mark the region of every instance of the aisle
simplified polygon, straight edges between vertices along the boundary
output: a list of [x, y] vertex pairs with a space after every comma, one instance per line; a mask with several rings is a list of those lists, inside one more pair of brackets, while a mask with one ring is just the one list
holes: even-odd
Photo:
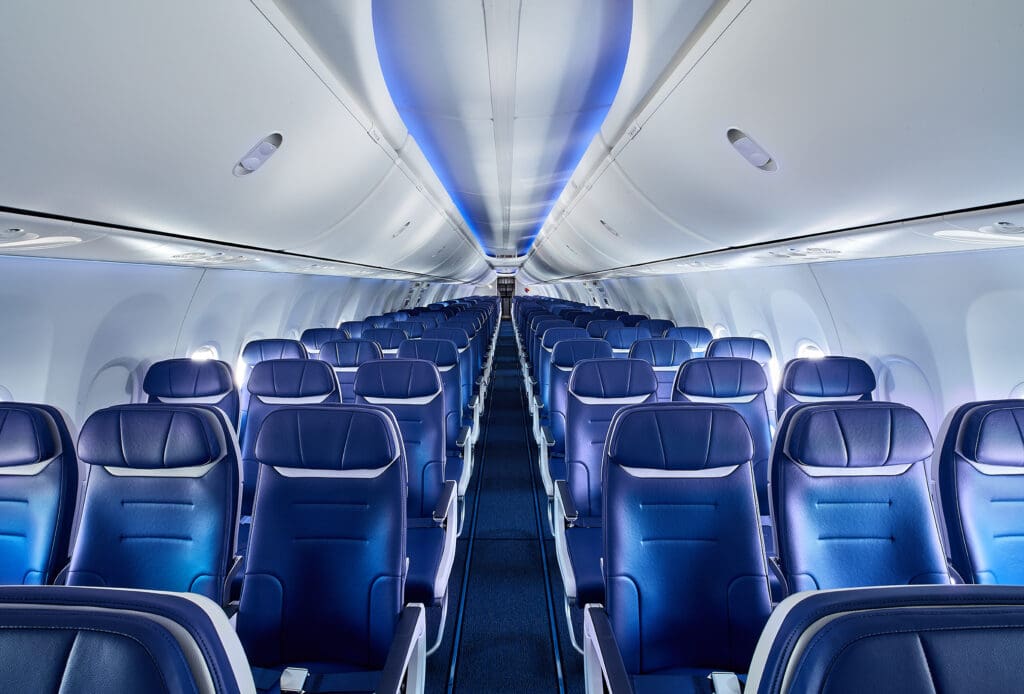
[[[528, 420], [511, 326], [506, 322], [502, 325], [494, 367], [492, 390], [477, 451], [477, 470], [467, 498], [467, 520], [452, 579], [447, 636], [441, 648], [428, 661], [428, 692], [455, 692], [462, 694], [489, 692], [563, 692], [578, 689], [581, 659], [565, 653], [561, 597], [551, 595], [558, 590], [557, 568], [549, 544], [539, 540], [545, 501], [529, 445]], [[566, 679], [562, 662], [565, 655], [572, 671]]]

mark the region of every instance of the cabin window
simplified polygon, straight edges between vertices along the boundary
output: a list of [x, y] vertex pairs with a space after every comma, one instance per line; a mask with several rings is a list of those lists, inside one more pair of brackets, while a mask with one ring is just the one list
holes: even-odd
[[[1012, 388], [1010, 392], [1008, 397], [1011, 399], [1024, 399], [1024, 383], [1019, 383]], [[0, 388], [0, 400], [3, 400], [2, 393], [2, 388]]]
[[826, 357], [824, 350], [811, 340], [803, 340], [798, 344], [797, 351], [797, 358], [820, 359]]
[[13, 396], [10, 390], [4, 386], [0, 385], [0, 402], [9, 401], [13, 401]]
[[213, 345], [208, 344], [200, 347], [191, 352], [190, 357], [192, 360], [201, 361], [214, 360], [218, 359], [219, 355], [217, 348]]
[[[769, 378], [771, 379], [773, 389], [777, 391], [781, 380], [781, 370], [779, 364], [778, 358], [775, 352], [774, 348], [771, 349], [772, 355], [766, 366]], [[771, 345], [769, 338], [765, 333], [758, 331], [754, 331], [750, 333], [750, 337], [762, 340]]]
[[720, 338], [727, 337], [729, 333], [728, 328], [724, 325], [719, 323], [714, 326], [712, 330], [713, 335], [716, 339]]

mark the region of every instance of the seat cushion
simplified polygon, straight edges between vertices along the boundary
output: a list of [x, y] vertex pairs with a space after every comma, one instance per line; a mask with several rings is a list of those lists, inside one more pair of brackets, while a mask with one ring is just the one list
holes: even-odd
[[604, 583], [601, 568], [603, 537], [602, 530], [597, 519], [592, 519], [594, 527], [573, 527], [566, 530], [565, 535], [568, 552], [576, 584], [576, 604], [580, 606], [595, 603], [602, 603], [604, 599]]

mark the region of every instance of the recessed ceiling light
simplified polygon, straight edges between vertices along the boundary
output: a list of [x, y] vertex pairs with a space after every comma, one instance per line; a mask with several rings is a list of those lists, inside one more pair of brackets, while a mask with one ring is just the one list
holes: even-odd
[[284, 138], [278, 133], [272, 133], [252, 147], [235, 165], [233, 172], [235, 176], [244, 176], [253, 173], [263, 165], [280, 147]]
[[396, 238], [406, 231], [407, 228], [411, 225], [411, 221], [407, 221], [407, 222], [403, 224], [400, 228], [391, 235], [392, 239]]
[[76, 244], [82, 241], [81, 237], [71, 236], [61, 236], [41, 237], [37, 234], [29, 232], [21, 237], [15, 237], [14, 240], [5, 240], [0, 236], [0, 249], [9, 250], [32, 250], [57, 247]]
[[237, 264], [244, 264], [258, 262], [260, 259], [242, 255], [231, 255], [220, 252], [194, 251], [177, 254], [170, 257], [172, 261], [187, 264], [218, 265]]
[[753, 166], [767, 172], [773, 172], [778, 170], [778, 166], [774, 159], [758, 144], [744, 132], [735, 128], [730, 128], [726, 133], [729, 141], [736, 150], [742, 156]]

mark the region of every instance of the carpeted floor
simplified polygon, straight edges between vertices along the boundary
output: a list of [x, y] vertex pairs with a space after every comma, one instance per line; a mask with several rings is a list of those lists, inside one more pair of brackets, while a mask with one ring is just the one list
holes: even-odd
[[572, 647], [566, 632], [561, 584], [546, 521], [546, 501], [536, 468], [536, 452], [530, 434], [526, 404], [511, 325], [507, 321], [502, 324], [482, 433], [477, 445], [474, 479], [467, 494], [467, 518], [450, 584], [448, 622], [443, 644], [428, 660], [427, 693], [472, 694], [491, 692], [582, 692], [582, 658]]

